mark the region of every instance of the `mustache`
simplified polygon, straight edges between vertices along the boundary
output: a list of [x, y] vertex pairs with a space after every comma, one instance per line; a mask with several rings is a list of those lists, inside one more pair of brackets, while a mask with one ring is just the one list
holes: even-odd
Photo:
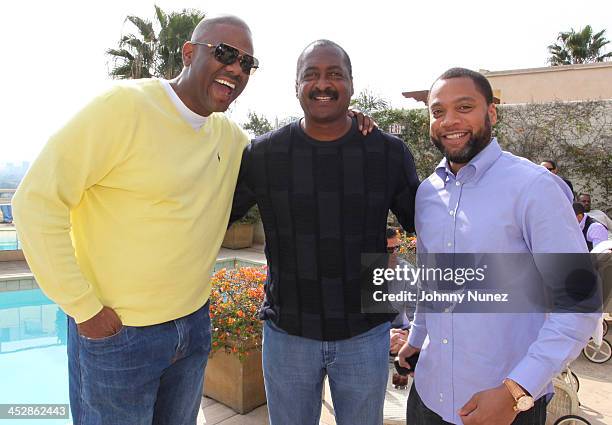
[[326, 89], [322, 91], [316, 89], [311, 91], [308, 96], [311, 100], [318, 96], [328, 96], [335, 100], [337, 100], [339, 95], [337, 91], [330, 88], [326, 88]]

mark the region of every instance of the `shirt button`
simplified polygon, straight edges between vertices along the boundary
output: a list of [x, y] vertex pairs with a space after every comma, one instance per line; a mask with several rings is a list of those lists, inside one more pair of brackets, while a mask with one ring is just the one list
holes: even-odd
[[449, 341], [445, 338], [442, 340], [443, 344], [447, 344], [448, 342]]
[[449, 241], [447, 244], [448, 247], [451, 247], [452, 245], [451, 241], [450, 243]]
[[452, 217], [454, 215], [454, 211], [452, 210], [450, 210], [449, 213]]
[[457, 181], [455, 184], [457, 185], [455, 186], [460, 186], [461, 184], [461, 183]]
[[444, 312], [449, 313], [451, 311], [450, 308], [446, 308], [445, 307]]

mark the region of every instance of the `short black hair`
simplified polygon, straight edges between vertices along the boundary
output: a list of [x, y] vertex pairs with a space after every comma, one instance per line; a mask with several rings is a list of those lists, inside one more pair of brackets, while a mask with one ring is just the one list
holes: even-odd
[[446, 80], [456, 78], [468, 78], [473, 81], [477, 89], [484, 97], [488, 105], [493, 104], [493, 93], [491, 85], [485, 76], [475, 71], [465, 68], [456, 67], [447, 70], [436, 79], [431, 85], [428, 96], [428, 104], [429, 102], [429, 94], [431, 93], [431, 89], [436, 82], [440, 80]]
[[577, 200], [580, 196], [589, 196], [590, 199], [591, 197], [592, 196], [588, 193], [581, 192], [581, 194], [580, 192], [577, 196]]
[[386, 231], [386, 238], [389, 239], [393, 238], [398, 236], [398, 233], [396, 229], [391, 228], [387, 228]]
[[320, 47], [333, 47], [339, 49], [343, 55], [345, 63], [349, 72], [349, 77], [352, 78], [352, 66], [350, 58], [348, 54], [341, 46], [334, 42], [330, 40], [326, 39], [319, 39], [308, 44], [303, 50], [298, 58], [297, 62], [296, 71], [296, 77], [297, 77], [303, 62], [306, 52], [309, 48]]
[[583, 216], [586, 212], [586, 210], [583, 204], [578, 202], [574, 202], [572, 205], [574, 211], [576, 216], [580, 214], [583, 214]]
[[557, 165], [555, 161], [548, 159], [546, 159], [540, 162], [547, 162], [551, 164], [553, 170], [557, 169]]

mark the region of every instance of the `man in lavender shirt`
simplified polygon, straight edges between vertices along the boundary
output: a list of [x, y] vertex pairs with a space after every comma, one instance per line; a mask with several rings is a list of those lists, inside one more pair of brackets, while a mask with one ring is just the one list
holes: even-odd
[[[480, 74], [463, 68], [453, 68], [444, 73], [433, 84], [429, 94], [430, 133], [432, 142], [445, 156], [431, 176], [421, 184], [417, 193], [415, 219], [419, 253], [587, 253], [586, 246], [572, 210], [572, 193], [561, 179], [527, 160], [502, 151], [496, 139], [491, 137], [491, 129], [497, 118], [490, 83]], [[505, 314], [424, 312], [418, 306], [408, 340], [398, 354], [405, 367], [410, 367], [402, 360], [421, 350], [407, 407], [407, 422], [411, 425], [447, 424], [531, 424], [544, 425], [546, 416], [546, 395], [552, 392], [551, 380], [566, 364], [577, 356], [597, 325], [597, 315], [568, 313], [511, 313]]]

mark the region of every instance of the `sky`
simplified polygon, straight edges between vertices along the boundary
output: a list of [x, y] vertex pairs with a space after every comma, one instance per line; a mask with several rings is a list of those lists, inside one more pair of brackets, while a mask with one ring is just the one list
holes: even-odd
[[[302, 114], [294, 91], [296, 59], [303, 48], [315, 39], [328, 38], [343, 46], [352, 59], [355, 93], [367, 89], [388, 100], [392, 106], [409, 108], [423, 106], [400, 95], [405, 91], [427, 89], [438, 75], [450, 67], [457, 66], [489, 71], [547, 66], [548, 45], [555, 41], [559, 32], [590, 25], [596, 30], [607, 29], [606, 37], [612, 40], [612, 0], [596, 0], [586, 3], [565, 0], [465, 1], [354, 1], [311, 0], [305, 2], [287, 1], [183, 1], [157, 0], [156, 4], [166, 11], [194, 8], [202, 10], [209, 16], [226, 13], [238, 15], [250, 25], [254, 37], [255, 55], [262, 65], [228, 113], [239, 123], [244, 123], [249, 110], [264, 115], [272, 121]], [[0, 30], [0, 78], [4, 83], [0, 104], [0, 162], [33, 160], [51, 135], [93, 97], [108, 88], [112, 83], [107, 74], [111, 64], [104, 50], [117, 46], [120, 36], [136, 30], [124, 20], [129, 14], [154, 19], [154, 2], [149, 0], [71, 1], [20, 0], [3, 2]]]

